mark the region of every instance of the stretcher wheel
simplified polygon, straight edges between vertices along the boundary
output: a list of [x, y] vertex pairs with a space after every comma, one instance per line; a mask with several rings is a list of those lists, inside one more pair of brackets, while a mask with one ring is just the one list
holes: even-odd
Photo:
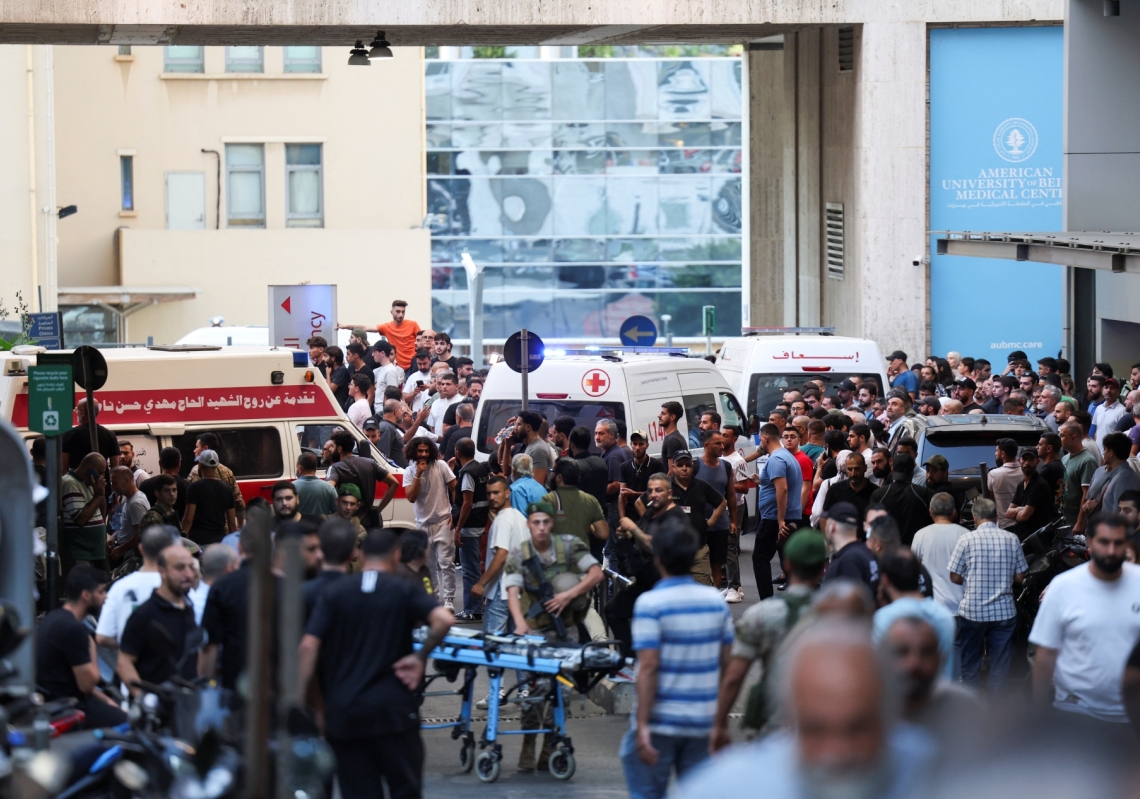
[[475, 746], [474, 741], [466, 740], [463, 743], [459, 754], [460, 766], [463, 773], [470, 773], [475, 764]]
[[500, 775], [501, 767], [501, 761], [492, 750], [480, 754], [475, 762], [477, 776], [479, 780], [486, 783], [490, 783], [496, 781]]
[[576, 762], [573, 754], [564, 750], [559, 750], [552, 754], [549, 760], [549, 771], [552, 776], [559, 780], [569, 780], [575, 772], [576, 768]]

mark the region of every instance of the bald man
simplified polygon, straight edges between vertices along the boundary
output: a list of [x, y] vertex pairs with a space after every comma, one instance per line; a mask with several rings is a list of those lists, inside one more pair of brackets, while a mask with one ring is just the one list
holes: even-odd
[[682, 784], [676, 795], [684, 799], [713, 796], [842, 796], [848, 799], [898, 799], [922, 795], [921, 779], [929, 772], [934, 750], [928, 737], [910, 728], [897, 726], [893, 702], [886, 701], [893, 688], [894, 675], [884, 672], [866, 624], [838, 619], [822, 619], [808, 626], [792, 643], [777, 666], [783, 714], [790, 732], [769, 736], [753, 744], [736, 747], [696, 769]]
[[60, 559], [64, 578], [74, 565], [82, 563], [106, 570], [106, 513], [107, 461], [101, 454], [92, 452], [83, 457], [61, 480], [60, 491], [62, 511], [62, 528], [60, 532]]

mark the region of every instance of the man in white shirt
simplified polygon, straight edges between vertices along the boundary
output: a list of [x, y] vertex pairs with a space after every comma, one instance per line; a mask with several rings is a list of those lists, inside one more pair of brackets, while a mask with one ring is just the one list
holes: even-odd
[[962, 586], [951, 582], [949, 575], [949, 563], [959, 537], [969, 531], [952, 521], [956, 503], [950, 493], [941, 492], [934, 495], [930, 504], [930, 512], [934, 523], [917, 531], [911, 545], [911, 549], [920, 562], [927, 570], [931, 577], [934, 600], [947, 608], [952, 614], [956, 615], [961, 603], [963, 592]]
[[454, 610], [455, 578], [455, 544], [451, 521], [451, 505], [448, 494], [456, 484], [456, 477], [445, 461], [439, 459], [438, 449], [434, 442], [424, 437], [417, 437], [410, 442], [411, 454], [403, 479], [407, 500], [413, 503], [417, 526], [429, 535], [428, 564], [432, 579], [443, 606], [449, 610]]
[[463, 397], [458, 392], [458, 380], [453, 372], [448, 371], [437, 376], [436, 385], [440, 395], [433, 402], [427, 420], [427, 426], [439, 437], [445, 432], [444, 418], [448, 408], [463, 401]]
[[996, 441], [995, 460], [997, 467], [988, 473], [988, 486], [997, 507], [998, 519], [998, 526], [1003, 529], [1009, 529], [1017, 524], [1016, 520], [1006, 518], [1006, 511], [1013, 499], [1018, 486], [1025, 480], [1019, 463], [1017, 443], [1013, 439], [1003, 438]]
[[112, 649], [117, 649], [128, 620], [135, 609], [149, 598], [162, 581], [157, 562], [159, 554], [168, 547], [181, 542], [181, 537], [174, 528], [154, 526], [143, 531], [139, 546], [144, 564], [139, 570], [121, 578], [111, 585], [98, 620], [96, 631], [96, 642], [100, 646]]
[[372, 386], [371, 381], [365, 374], [357, 373], [351, 379], [349, 385], [349, 396], [353, 400], [347, 411], [348, 418], [357, 428], [362, 430], [364, 422], [372, 416], [372, 407], [368, 400], [369, 392]]
[[402, 390], [405, 382], [405, 373], [395, 360], [395, 351], [391, 344], [386, 341], [380, 341], [374, 346], [375, 356], [380, 366], [374, 370], [373, 376], [376, 389], [375, 394], [375, 410], [378, 415], [383, 413], [384, 392], [387, 387], [392, 386]]
[[500, 589], [500, 580], [509, 552], [519, 549], [522, 541], [529, 539], [529, 531], [526, 516], [511, 505], [510, 481], [501, 476], [492, 476], [487, 483], [487, 495], [488, 505], [494, 516], [490, 529], [484, 573], [470, 591], [474, 597], [483, 597], [485, 604], [483, 615], [484, 632], [488, 634], [503, 634], [508, 630], [509, 614], [506, 596]]
[[404, 402], [408, 404], [413, 414], [418, 414], [430, 393], [431, 383], [431, 353], [421, 349], [416, 354], [413, 361], [416, 371], [409, 374], [402, 389]]
[[1120, 387], [1116, 379], [1111, 377], [1105, 379], [1102, 386], [1102, 395], [1105, 401], [1095, 409], [1092, 420], [1092, 430], [1096, 443], [1103, 448], [1103, 438], [1109, 434], [1115, 432], [1120, 420], [1126, 416], [1128, 412], [1124, 404], [1119, 401]]
[[1093, 520], [1087, 538], [1090, 561], [1058, 576], [1050, 583], [1028, 639], [1037, 646], [1033, 672], [1034, 695], [1043, 703], [1051, 702], [1057, 710], [1080, 714], [1104, 722], [1122, 725], [1128, 723], [1121, 691], [1126, 661], [1140, 634], [1140, 566], [1124, 562], [1128, 532], [1126, 522], [1117, 514], [1105, 514]]

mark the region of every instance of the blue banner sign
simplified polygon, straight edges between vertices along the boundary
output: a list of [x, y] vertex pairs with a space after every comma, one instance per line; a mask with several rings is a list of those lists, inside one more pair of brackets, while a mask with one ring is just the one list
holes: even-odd
[[[930, 223], [932, 231], [1041, 232], [1062, 230], [1063, 30], [1056, 27], [937, 29], [930, 30]], [[932, 240], [930, 290], [932, 352], [941, 356], [951, 351], [991, 361], [1000, 373], [1010, 352], [1023, 349], [1031, 360], [1060, 354], [1063, 334], [1063, 266], [1007, 260], [937, 255]]]

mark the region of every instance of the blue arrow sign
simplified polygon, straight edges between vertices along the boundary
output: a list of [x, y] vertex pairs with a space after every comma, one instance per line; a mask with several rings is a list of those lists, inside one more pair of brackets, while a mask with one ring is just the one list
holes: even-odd
[[659, 333], [653, 320], [645, 316], [637, 315], [626, 319], [621, 326], [619, 333], [622, 344], [629, 346], [653, 346]]

